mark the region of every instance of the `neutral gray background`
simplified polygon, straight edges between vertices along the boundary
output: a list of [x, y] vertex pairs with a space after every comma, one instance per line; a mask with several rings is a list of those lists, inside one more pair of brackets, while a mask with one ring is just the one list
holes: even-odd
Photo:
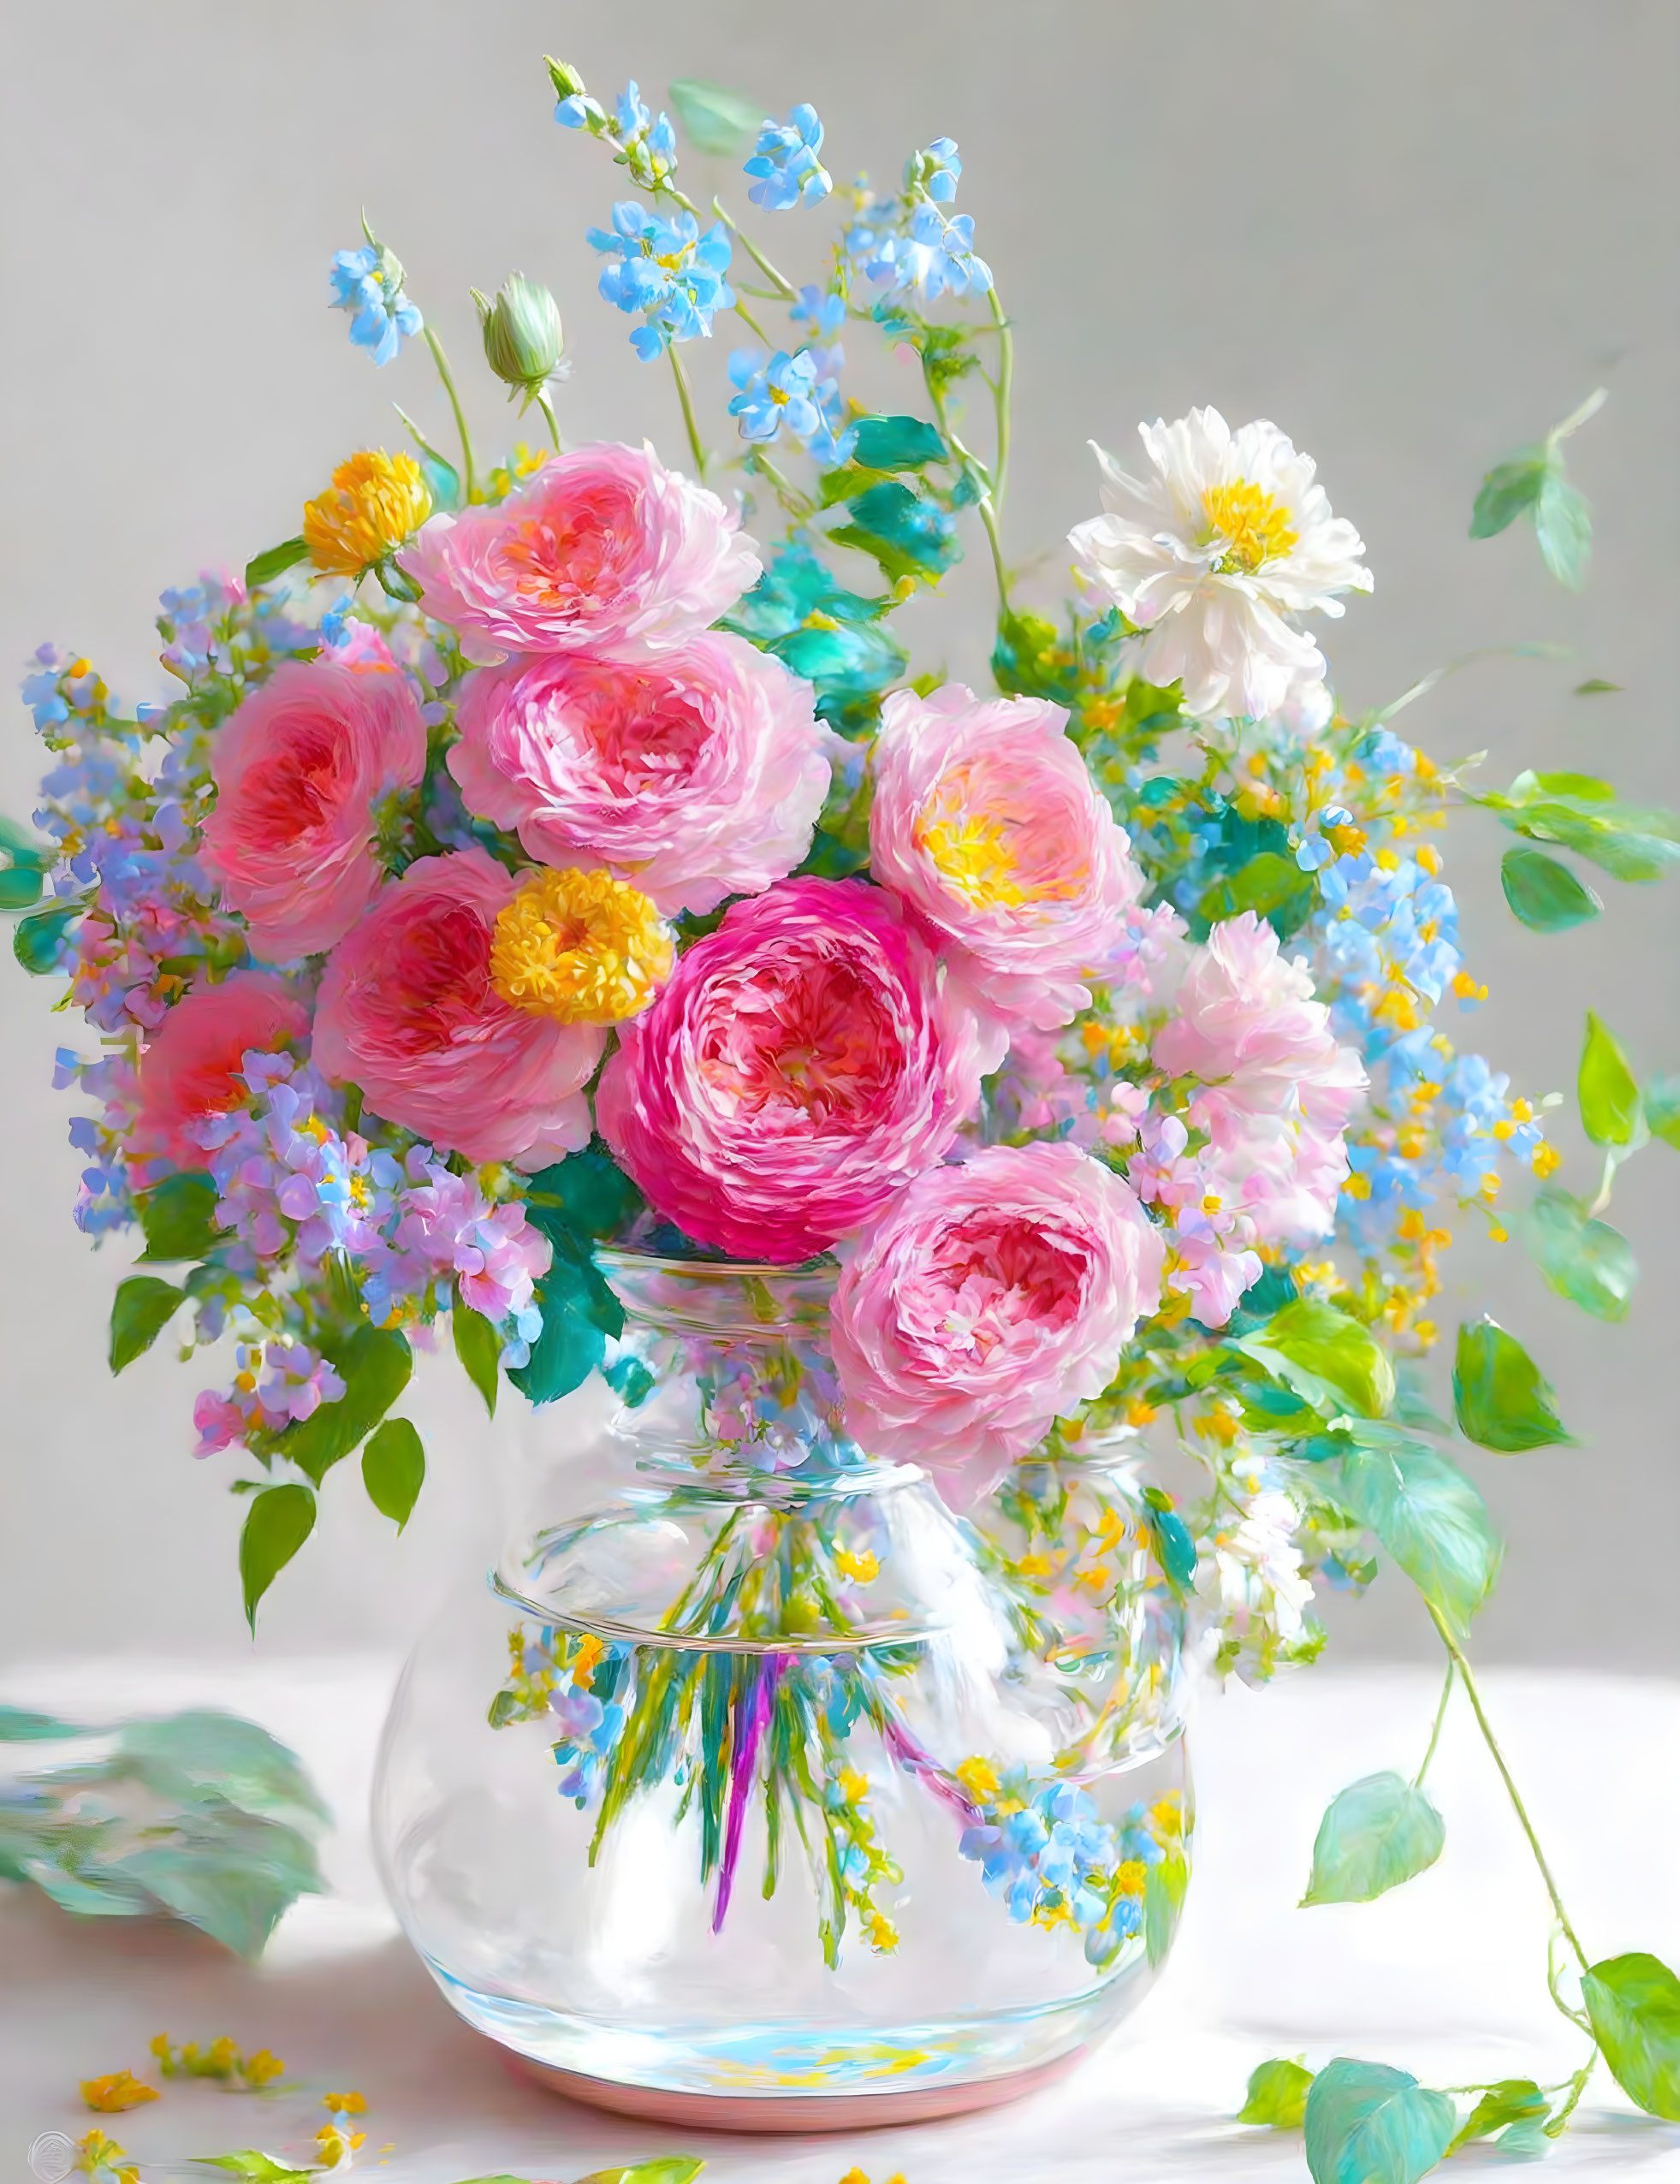
[[[571, 56], [601, 93], [698, 74], [742, 84], [776, 110], [810, 98], [828, 122], [830, 164], [891, 181], [907, 149], [944, 131], [965, 149], [962, 199], [1022, 332], [1011, 554], [1057, 573], [1064, 531], [1096, 505], [1087, 435], [1125, 450], [1137, 419], [1212, 401], [1233, 421], [1269, 414], [1315, 454], [1336, 507], [1363, 531], [1378, 586], [1331, 635], [1344, 699], [1366, 706], [1469, 648], [1547, 638], [1573, 648], [1569, 662], [1474, 667], [1405, 721], [1438, 758], [1486, 747], [1494, 783], [1526, 762], [1605, 771], [1626, 794], [1680, 802], [1671, 662], [1677, 558], [1674, 127], [1680, 21], [1666, 0], [857, 0], [822, 11], [727, 0], [577, 5], [296, 0], [282, 10], [201, 0], [39, 0], [9, 10], [0, 84], [4, 347], [0, 383], [0, 660], [19, 662], [45, 636], [88, 650], [125, 698], [159, 694], [149, 603], [162, 587], [295, 531], [300, 501], [357, 446], [401, 443], [391, 399], [447, 430], [422, 349], [377, 372], [324, 306], [326, 262], [367, 205], [456, 359], [484, 443], [505, 445], [512, 418], [479, 371], [468, 290], [521, 267], [561, 296], [577, 370], [562, 398], [573, 436], [650, 436], [680, 459], [668, 383], [631, 355], [626, 322], [598, 301], [583, 228], [604, 218], [617, 177], [597, 148], [552, 125], [543, 50]], [[125, 1249], [90, 1250], [68, 1220], [76, 1172], [50, 1056], [73, 1026], [1, 963], [0, 1662], [74, 1649], [242, 1647], [233, 1559], [239, 1507], [189, 1457], [195, 1372], [151, 1356], [113, 1386], [104, 1368], [105, 1315]], [[1481, 1626], [1486, 1654], [1674, 1669], [1680, 1649], [1680, 1493], [1671, 1410], [1680, 1158], [1657, 1146], [1627, 1173], [1615, 1206], [1647, 1271], [1631, 1321], [1605, 1329], [1555, 1300], [1510, 1247], [1459, 1246], [1448, 1262], [1543, 1358], [1582, 1446], [1510, 1461], [1470, 1458], [1511, 1540], [1504, 1589]], [[1583, 1006], [1594, 994], [1646, 1069], [1680, 1065], [1674, 954], [1680, 898], [1612, 883], [1598, 928], [1546, 941], [1519, 931], [1498, 898], [1496, 833], [1470, 817], [1449, 844], [1472, 966], [1493, 988], [1481, 1015], [1450, 1026], [1535, 1092], [1570, 1087]], [[442, 1582], [492, 1531], [500, 1440], [443, 1370], [425, 1376], [433, 1484], [400, 1546], [345, 1470], [329, 1484], [321, 1533], [264, 1611], [264, 1647], [402, 1642]], [[1472, 547], [1464, 530], [1479, 472], [1605, 383], [1612, 401], [1570, 450], [1600, 525], [1592, 584], [1578, 600], [1552, 587], [1526, 533]], [[976, 561], [926, 610], [927, 658], [983, 677], [985, 572]], [[1426, 1641], [1404, 1586], [1390, 1581], [1333, 1623], [1339, 1648], [1410, 1653]], [[0, 745], [0, 805], [27, 814], [39, 758], [20, 709]], [[816, 271], [822, 217], [781, 217], [776, 254]], [[1587, 1184], [1586, 1154], [1565, 1123], [1566, 1181]], [[1625, 685], [1609, 697], [1570, 695], [1590, 674]]]

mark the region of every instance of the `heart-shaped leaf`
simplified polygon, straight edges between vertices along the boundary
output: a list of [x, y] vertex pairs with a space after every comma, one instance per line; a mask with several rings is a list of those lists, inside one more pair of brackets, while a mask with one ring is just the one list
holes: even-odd
[[1539, 1193], [1525, 1226], [1525, 1241], [1552, 1288], [1598, 1319], [1614, 1322], [1625, 1318], [1638, 1277], [1637, 1265], [1627, 1239], [1612, 1226], [1589, 1215], [1577, 1199], [1553, 1188]]
[[1582, 1978], [1582, 1992], [1592, 2027], [1616, 2081], [1641, 2109], [1670, 2121], [1680, 2121], [1680, 1980], [1658, 1957], [1635, 1951], [1594, 1965]]
[[412, 1422], [405, 1419], [387, 1419], [370, 1437], [362, 1453], [362, 1471], [365, 1489], [375, 1508], [397, 1523], [399, 1532], [406, 1526], [425, 1478], [425, 1460], [421, 1436]]
[[1368, 1528], [1431, 1604], [1462, 1630], [1493, 1592], [1503, 1551], [1481, 1495], [1450, 1458], [1428, 1443], [1398, 1439], [1386, 1445], [1359, 1447], [1340, 1459], [1338, 1499]]
[[1371, 1901], [1427, 1869], [1439, 1859], [1446, 1839], [1443, 1822], [1427, 1796], [1397, 1774], [1388, 1772], [1362, 1778], [1339, 1794], [1326, 1811], [1315, 1841], [1311, 1877], [1302, 1906]]
[[152, 1345], [155, 1339], [186, 1299], [185, 1291], [155, 1277], [135, 1275], [120, 1283], [113, 1303], [110, 1338], [110, 1362], [112, 1374], [117, 1374]]
[[1595, 1013], [1588, 1011], [1577, 1080], [1577, 1096], [1582, 1125], [1590, 1139], [1600, 1146], [1626, 1147], [1634, 1142], [1641, 1122], [1641, 1101], [1637, 1082], [1622, 1048]]
[[1315, 2075], [1299, 2060], [1275, 2059], [1261, 2063], [1249, 2078], [1244, 2103], [1236, 2119], [1237, 2122], [1285, 2129], [1298, 2128], [1303, 2122], [1306, 2099]]
[[276, 1576], [301, 1547], [313, 1528], [316, 1517], [316, 1498], [308, 1487], [295, 1482], [270, 1487], [255, 1496], [250, 1504], [240, 1544], [240, 1566], [246, 1612], [253, 1633], [257, 1605]]
[[1520, 922], [1543, 935], [1569, 929], [1598, 916], [1603, 908], [1601, 899], [1564, 864], [1536, 849], [1519, 847], [1507, 851], [1501, 862], [1501, 885], [1509, 906]]
[[1457, 2122], [1454, 2104], [1446, 2095], [1424, 2089], [1411, 2074], [1375, 2063], [1338, 2057], [1316, 2074], [1304, 2110], [1305, 2151], [1313, 2184], [1415, 2184], [1441, 2161]]
[[1515, 1453], [1557, 1444], [1575, 1445], [1556, 1412], [1553, 1392], [1521, 1344], [1485, 1315], [1479, 1321], [1460, 1324], [1452, 1377], [1457, 1421], [1466, 1439], [1498, 1453]]

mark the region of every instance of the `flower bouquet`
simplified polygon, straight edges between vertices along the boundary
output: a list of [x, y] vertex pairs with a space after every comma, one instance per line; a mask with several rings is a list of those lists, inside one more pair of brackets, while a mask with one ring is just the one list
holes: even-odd
[[[564, 444], [555, 302], [522, 275], [478, 303], [487, 365], [553, 442], [482, 466], [444, 353], [375, 234], [332, 261], [333, 300], [379, 365], [427, 345], [459, 436], [349, 456], [284, 543], [163, 600], [170, 701], [122, 715], [90, 663], [42, 649], [24, 691], [51, 758], [36, 827], [5, 830], [19, 959], [68, 984], [98, 1051], [62, 1051], [88, 1234], [140, 1231], [145, 1266], [117, 1288], [110, 1357], [118, 1371], [164, 1332], [233, 1355], [194, 1410], [201, 1457], [233, 1459], [246, 1614], [307, 1540], [327, 1473], [355, 1453], [373, 1504], [401, 1525], [424, 1481], [424, 1436], [400, 1410], [415, 1346], [447, 1339], [492, 1410], [504, 1375], [534, 1407], [565, 1398], [571, 1481], [421, 1647], [387, 1732], [378, 1810], [386, 1875], [413, 1938], [456, 2008], [560, 2084], [612, 2104], [776, 2128], [977, 2105], [1065, 2067], [1140, 1993], [1167, 1950], [1188, 1879], [1192, 1818], [1180, 1735], [1187, 1661], [1256, 1683], [1320, 1650], [1315, 1589], [1360, 1590], [1386, 1555], [1415, 1582], [1485, 1728], [1464, 1644], [1501, 1550], [1451, 1438], [1506, 1454], [1567, 1438], [1542, 1375], [1515, 1337], [1484, 1317], [1457, 1331], [1449, 1421], [1430, 1393], [1439, 1258], [1463, 1220], [1503, 1239], [1509, 1181], [1539, 1179], [1523, 1226], [1551, 1284], [1604, 1319], [1627, 1309], [1632, 1260], [1603, 1216], [1618, 1163], [1654, 1136], [1680, 1144], [1680, 1103], [1589, 1017], [1578, 1095], [1605, 1172], [1590, 1202], [1558, 1188], [1540, 1111], [1437, 1020], [1477, 1005], [1435, 839], [1451, 809], [1479, 807], [1515, 836], [1501, 869], [1511, 911], [1541, 934], [1591, 919], [1599, 899], [1558, 849], [1636, 882], [1680, 862], [1680, 825], [1583, 774], [1523, 773], [1501, 794], [1401, 739], [1392, 721], [1434, 679], [1356, 718], [1338, 708], [1314, 632], [1370, 584], [1360, 539], [1280, 430], [1197, 409], [1098, 464], [1066, 600], [1029, 597], [1004, 543], [1014, 329], [957, 199], [959, 148], [935, 139], [890, 196], [833, 184], [811, 108], [762, 125], [714, 86], [672, 86], [692, 145], [737, 156], [763, 215], [840, 210], [809, 278], [679, 186], [677, 128], [630, 88], [609, 108], [552, 62], [559, 123], [596, 141], [630, 190], [591, 239], [637, 357], [671, 378], [686, 467], [644, 446]], [[1475, 2130], [1561, 2129], [1599, 2053], [1645, 2106], [1680, 2114], [1673, 2067], [1647, 2058], [1680, 1988], [1650, 1957], [1589, 1966], [1559, 1905], [1591, 2052], [1571, 2085], [1482, 2103]], [[1259, 2073], [1256, 2119], [1306, 2122], [1317, 2175], [1380, 2106], [1432, 2163], [1459, 2126], [1451, 2102], [1378, 2065]], [[1325, 1818], [1310, 1900], [1367, 1898], [1422, 1870], [1442, 1846], [1421, 1773], [1356, 1783]], [[1579, 583], [1591, 533], [1561, 450], [1593, 403], [1483, 483], [1476, 535], [1527, 519], [1555, 573]], [[912, 668], [918, 602], [978, 542], [997, 581], [988, 689]], [[872, 340], [915, 372], [912, 409], [864, 404], [846, 347]], [[722, 318], [751, 337], [704, 385], [689, 368]]]

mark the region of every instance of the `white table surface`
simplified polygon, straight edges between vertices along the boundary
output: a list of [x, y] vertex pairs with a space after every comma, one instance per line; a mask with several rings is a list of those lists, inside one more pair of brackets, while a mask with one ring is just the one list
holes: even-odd
[[[591, 2114], [516, 2080], [491, 2047], [455, 2020], [402, 1941], [377, 1890], [363, 1819], [375, 1743], [395, 1665], [381, 1659], [273, 1661], [238, 1666], [136, 1660], [20, 1665], [0, 1677], [0, 1699], [88, 1718], [210, 1704], [246, 1712], [300, 1752], [340, 1817], [324, 1860], [334, 1894], [295, 1905], [255, 1970], [189, 1932], [133, 1920], [74, 1923], [27, 1891], [0, 1888], [0, 2184], [27, 2184], [27, 2151], [38, 2133], [91, 2127], [76, 2087], [86, 2075], [145, 2064], [152, 2033], [269, 2046], [306, 2089], [256, 2103], [196, 2084], [106, 2124], [157, 2177], [188, 2157], [251, 2145], [305, 2156], [327, 2090], [359, 2089], [370, 2101], [365, 2165], [383, 2165], [394, 2184], [441, 2184], [498, 2173], [559, 2181], [660, 2151], [704, 2153], [707, 2183], [834, 2184], [853, 2163], [878, 2184], [900, 2171], [908, 2184], [1230, 2184], [1307, 2175], [1300, 2138], [1234, 2126], [1248, 2071], [1266, 2056], [1301, 2052], [1314, 2067], [1340, 2053], [1392, 2063], [1440, 2085], [1517, 2074], [1559, 2080], [1578, 2065], [1582, 2045], [1544, 1992], [1548, 1906], [1462, 1696], [1456, 1697], [1430, 1785], [1447, 1821], [1448, 1847], [1439, 1866], [1375, 1905], [1297, 1910], [1318, 1818], [1336, 1789], [1377, 1768], [1416, 1769], [1438, 1686], [1424, 1670], [1310, 1671], [1256, 1695], [1238, 1689], [1205, 1705], [1195, 1734], [1199, 1813], [1197, 1867], [1178, 1944], [1157, 1990], [1097, 2056], [1059, 2087], [990, 2115], [902, 2129], [781, 2140], [674, 2133]], [[1680, 1966], [1680, 1683], [1510, 1671], [1486, 1676], [1487, 1699], [1590, 1955], [1643, 1948]], [[1680, 2128], [1638, 2115], [1600, 2071], [1546, 2174], [1680, 2180]], [[1451, 2165], [1463, 2177], [1511, 2170], [1498, 2151], [1471, 2148]]]

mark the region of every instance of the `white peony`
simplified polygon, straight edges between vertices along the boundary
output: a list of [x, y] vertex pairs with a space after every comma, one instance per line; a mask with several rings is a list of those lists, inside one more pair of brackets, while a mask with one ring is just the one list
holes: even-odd
[[1078, 525], [1069, 536], [1081, 578], [1143, 632], [1138, 671], [1157, 685], [1182, 681], [1184, 708], [1196, 717], [1267, 717], [1288, 707], [1314, 713], [1327, 667], [1315, 643], [1286, 618], [1315, 610], [1340, 615], [1340, 592], [1371, 590], [1372, 576], [1358, 560], [1363, 544], [1351, 524], [1333, 517], [1312, 462], [1268, 421], [1256, 420], [1232, 433], [1218, 411], [1206, 407], [1172, 424], [1138, 427], [1153, 474], [1136, 480], [1093, 442], [1102, 472], [1105, 514]]

